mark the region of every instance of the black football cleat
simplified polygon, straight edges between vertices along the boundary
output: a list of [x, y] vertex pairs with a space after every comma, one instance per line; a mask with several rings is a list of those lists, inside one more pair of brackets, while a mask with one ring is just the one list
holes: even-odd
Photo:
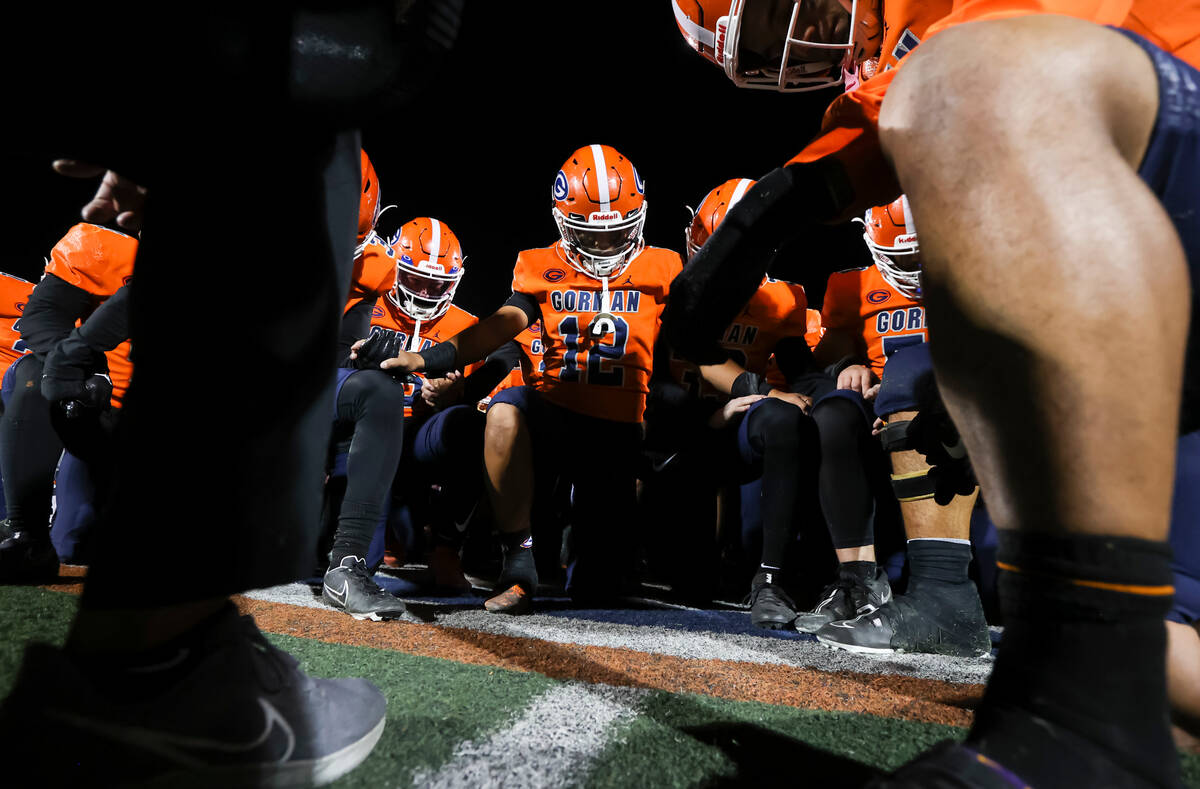
[[530, 613], [533, 608], [533, 596], [538, 584], [538, 575], [532, 551], [532, 538], [527, 538], [518, 544], [502, 544], [503, 564], [500, 576], [497, 582], [494, 595], [485, 601], [484, 608], [490, 613], [517, 615]]
[[780, 585], [774, 583], [774, 573], [761, 571], [753, 578], [750, 596], [751, 612], [751, 621], [754, 626], [765, 629], [779, 630], [790, 628], [797, 614], [795, 604]]
[[991, 647], [989, 632], [978, 595], [972, 583], [951, 585], [946, 584], [894, 597], [886, 604], [848, 620], [830, 622], [816, 631], [817, 640], [825, 645], [854, 652], [884, 654], [900, 652], [941, 654], [962, 657], [972, 657], [989, 654]]
[[380, 621], [400, 618], [406, 611], [405, 604], [376, 584], [364, 561], [356, 556], [346, 556], [337, 567], [330, 568], [323, 577], [323, 599], [334, 608], [341, 610], [360, 620]]
[[[5, 768], [5, 786], [72, 787], [293, 787], [326, 785], [355, 768], [374, 748], [386, 725], [386, 699], [376, 687], [363, 679], [318, 679], [301, 672], [296, 659], [269, 643], [248, 616], [239, 616], [232, 609], [183, 655], [194, 660], [194, 666], [161, 692], [133, 698], [115, 695], [97, 666], [88, 666], [62, 649], [39, 643], [28, 645], [18, 679], [0, 709], [0, 738], [23, 756]], [[128, 675], [114, 669], [114, 678]]]
[[59, 575], [59, 559], [48, 537], [40, 538], [35, 537], [29, 531], [15, 531], [0, 543], [0, 584], [13, 585], [37, 585], [57, 582]]
[[892, 593], [888, 579], [882, 568], [877, 568], [875, 578], [865, 583], [851, 573], [839, 570], [838, 578], [823, 591], [820, 602], [810, 611], [799, 613], [793, 625], [798, 632], [814, 633], [830, 622], [846, 620], [875, 610], [892, 599]]

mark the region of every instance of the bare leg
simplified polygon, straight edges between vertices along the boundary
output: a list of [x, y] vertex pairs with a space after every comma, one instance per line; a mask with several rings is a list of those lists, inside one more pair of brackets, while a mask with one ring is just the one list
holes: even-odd
[[1168, 216], [1135, 172], [1157, 118], [1157, 78], [1149, 57], [1120, 33], [1057, 15], [963, 24], [920, 45], [894, 82], [880, 116], [881, 137], [912, 206], [921, 237], [933, 356], [942, 395], [966, 443], [1001, 535], [1001, 599], [1007, 625], [997, 664], [968, 742], [1036, 784], [1122, 783], [1134, 779], [1170, 785], [1179, 779], [1166, 721], [1163, 618], [1170, 596], [1167, 532], [1190, 292], [1183, 250]]
[[485, 608], [490, 612], [519, 614], [531, 609], [531, 597], [537, 586], [537, 573], [533, 557], [530, 521], [534, 481], [532, 443], [525, 417], [518, 408], [507, 403], [495, 403], [488, 409], [484, 441], [485, 484], [500, 536], [504, 555], [502, 572], [497, 585], [498, 594], [485, 602]]
[[505, 403], [496, 403], [487, 412], [484, 447], [485, 483], [498, 529], [504, 533], [513, 533], [529, 529], [533, 487], [533, 463], [531, 442], [525, 418], [517, 408]]

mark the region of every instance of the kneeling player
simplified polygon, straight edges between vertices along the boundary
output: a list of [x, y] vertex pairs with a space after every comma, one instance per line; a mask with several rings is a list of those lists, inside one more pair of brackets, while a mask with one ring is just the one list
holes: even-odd
[[[813, 398], [833, 389], [832, 379], [814, 371], [805, 337], [808, 328], [807, 297], [801, 286], [765, 277], [759, 288], [719, 342], [729, 358], [723, 364], [699, 366], [672, 359], [670, 376], [687, 391], [680, 397], [667, 394], [673, 382], [663, 381], [665, 370], [656, 369], [653, 417], [646, 419], [673, 450], [707, 459], [698, 463], [713, 484], [761, 479], [763, 534], [761, 560], [751, 584], [751, 621], [758, 627], [777, 629], [790, 627], [796, 615], [795, 606], [780, 582], [787, 546], [796, 533], [801, 510], [816, 499], [817, 466], [820, 453], [816, 427], [807, 413]], [[693, 255], [753, 181], [733, 178], [708, 193], [684, 233], [688, 252]], [[767, 380], [768, 362], [773, 353], [788, 382], [775, 385]]]
[[501, 391], [489, 404], [484, 454], [486, 482], [505, 555], [497, 595], [486, 602], [488, 611], [515, 613], [527, 612], [538, 580], [531, 549], [530, 512], [534, 494], [534, 466], [552, 465], [573, 483], [572, 531], [574, 555], [568, 566], [567, 590], [575, 599], [611, 597], [617, 593], [631, 556], [628, 526], [632, 523], [635, 504], [635, 470], [654, 344], [670, 283], [683, 265], [677, 252], [645, 246], [642, 234], [646, 206], [643, 184], [631, 162], [610, 146], [592, 145], [577, 149], [558, 172], [553, 189], [553, 211], [561, 239], [551, 246], [520, 252], [514, 272], [513, 294], [506, 305], [471, 329], [418, 354], [404, 353], [383, 365], [386, 369], [443, 372], [482, 357], [541, 319], [544, 371], [535, 384]]
[[850, 650], [871, 652], [922, 651], [974, 656], [991, 648], [978, 592], [968, 578], [970, 517], [978, 490], [954, 498], [944, 508], [934, 502], [929, 466], [906, 440], [903, 428], [920, 408], [938, 407], [927, 348], [924, 310], [919, 291], [919, 247], [904, 196], [889, 205], [874, 208], [866, 214], [864, 238], [876, 263], [871, 267], [831, 275], [822, 316], [828, 342], [840, 335], [854, 338], [853, 363], [840, 371], [838, 398], [828, 398], [813, 409], [826, 447], [840, 432], [828, 428], [834, 408], [853, 426], [853, 436], [841, 450], [860, 448], [861, 453], [846, 464], [842, 480], [863, 476], [863, 456], [874, 448], [869, 429], [876, 413], [894, 423], [884, 434], [884, 449], [891, 452], [892, 486], [899, 500], [908, 539], [909, 582], [907, 595], [873, 594], [869, 583], [863, 588], [859, 579], [873, 575], [887, 585], [874, 560], [874, 541], [870, 518], [845, 514], [870, 498], [865, 484], [858, 495], [831, 502], [828, 496], [821, 497], [841, 563], [838, 580], [814, 611], [797, 619], [797, 628], [816, 633], [821, 643]]

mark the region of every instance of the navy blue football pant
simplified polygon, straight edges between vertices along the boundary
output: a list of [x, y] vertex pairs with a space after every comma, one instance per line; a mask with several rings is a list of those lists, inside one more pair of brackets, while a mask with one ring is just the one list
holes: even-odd
[[1174, 573], [1175, 597], [1172, 609], [1167, 618], [1172, 621], [1188, 624], [1200, 621], [1200, 430], [1181, 437], [1178, 442], [1175, 486], [1172, 507], [1172, 517], [1169, 539], [1174, 554], [1172, 566]]
[[[627, 423], [587, 416], [551, 403], [531, 386], [504, 389], [490, 402], [489, 409], [500, 403], [512, 405], [523, 413], [531, 437], [536, 481], [549, 480], [561, 476], [572, 484], [571, 514], [572, 556], [568, 563], [566, 590], [574, 596], [603, 595], [623, 579], [632, 575], [636, 542], [632, 527], [636, 517], [636, 473], [641, 435], [641, 423]], [[551, 492], [535, 490], [535, 499]]]
[[42, 361], [29, 353], [11, 365], [4, 375], [4, 411], [0, 418], [0, 474], [3, 480], [8, 517], [20, 528], [45, 536], [49, 528], [54, 472], [64, 446], [51, 423], [50, 406], [40, 393]]

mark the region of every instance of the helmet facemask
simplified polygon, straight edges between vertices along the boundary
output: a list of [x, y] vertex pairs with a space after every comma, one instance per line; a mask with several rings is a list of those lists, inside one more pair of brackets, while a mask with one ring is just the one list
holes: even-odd
[[796, 0], [791, 6], [782, 40], [776, 31], [781, 29], [788, 9], [776, 0], [731, 0], [728, 13], [716, 20], [715, 31], [701, 26], [674, 2], [676, 20], [691, 44], [723, 68], [730, 80], [739, 87], [787, 92], [813, 91], [843, 84], [843, 69], [853, 70], [858, 62], [876, 54], [882, 39], [878, 0], [836, 0], [849, 16], [838, 15], [832, 0]]
[[644, 247], [643, 230], [647, 205], [644, 201], [634, 216], [622, 218], [618, 212], [611, 212], [611, 218], [594, 213], [589, 221], [576, 214], [565, 215], [556, 207], [551, 209], [569, 260], [586, 273], [598, 277], [611, 276], [623, 269]]

